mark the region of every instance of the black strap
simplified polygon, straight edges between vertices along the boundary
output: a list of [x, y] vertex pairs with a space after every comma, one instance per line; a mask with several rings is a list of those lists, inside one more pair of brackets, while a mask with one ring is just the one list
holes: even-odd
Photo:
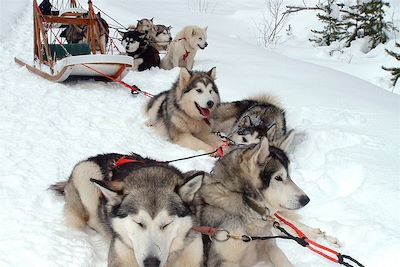
[[338, 256], [338, 263], [343, 265], [347, 267], [354, 267], [354, 265], [349, 264], [351, 263], [344, 262], [345, 259], [347, 259], [351, 261], [361, 267], [364, 267], [364, 265], [363, 265], [355, 259], [348, 255], [340, 254]]

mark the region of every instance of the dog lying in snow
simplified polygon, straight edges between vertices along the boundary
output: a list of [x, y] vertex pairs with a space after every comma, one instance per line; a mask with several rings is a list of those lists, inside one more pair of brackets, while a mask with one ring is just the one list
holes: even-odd
[[160, 61], [159, 53], [154, 47], [150, 45], [149, 41], [145, 35], [147, 34], [136, 31], [129, 30], [125, 32], [120, 32], [122, 39], [121, 43], [125, 50], [127, 55], [134, 57], [134, 67], [139, 71], [143, 71], [151, 68], [152, 67], [159, 67]]

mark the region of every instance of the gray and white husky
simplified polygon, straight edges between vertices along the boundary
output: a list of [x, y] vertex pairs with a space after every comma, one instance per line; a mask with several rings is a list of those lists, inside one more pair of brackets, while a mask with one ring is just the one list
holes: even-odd
[[167, 51], [170, 44], [172, 40], [171, 33], [171, 26], [167, 26], [158, 24], [159, 25], [154, 25], [154, 27], [155, 31], [150, 35], [150, 41], [151, 45], [159, 51]]
[[148, 124], [155, 127], [160, 134], [167, 137], [172, 142], [196, 150], [203, 150], [210, 152], [214, 150], [221, 144], [221, 140], [211, 132], [211, 128], [209, 122], [215, 107], [220, 101], [218, 89], [215, 83], [216, 73], [215, 67], [207, 72], [197, 71], [190, 71], [182, 67], [177, 81], [173, 84], [171, 89], [163, 92], [152, 98], [146, 107], [145, 111], [149, 118]]
[[75, 226], [82, 229], [87, 226], [111, 239], [108, 258], [108, 266], [116, 267], [129, 266], [151, 267], [168, 266], [202, 266], [202, 243], [200, 234], [191, 231], [192, 225], [197, 223], [191, 208], [193, 197], [202, 184], [204, 172], [192, 172], [184, 174], [172, 166], [139, 156], [134, 154], [124, 157], [120, 154], [105, 154], [96, 156], [80, 162], [75, 166], [68, 181], [55, 184], [51, 188], [65, 196], [65, 211], [66, 219]]
[[275, 144], [277, 147], [288, 135], [292, 140], [294, 136], [294, 130], [287, 131], [286, 124], [285, 112], [278, 101], [274, 97], [267, 95], [261, 95], [256, 97], [239, 101], [221, 103], [217, 106], [215, 111], [211, 120], [212, 126], [214, 131], [224, 132], [232, 140], [238, 144], [247, 144], [258, 143], [262, 137], [267, 137], [271, 144]]
[[[262, 138], [260, 143], [246, 146], [239, 146], [233, 149], [223, 157], [218, 160], [210, 176], [205, 179], [203, 185], [198, 194], [199, 202], [203, 203], [200, 212], [201, 224], [227, 230], [233, 235], [264, 236], [271, 236], [271, 229], [272, 223], [269, 219], [264, 221], [257, 210], [264, 210], [269, 212], [295, 210], [302, 208], [310, 201], [309, 197], [293, 182], [289, 174], [289, 160], [284, 151], [287, 147], [288, 141], [284, 141], [281, 148], [271, 146], [266, 138]], [[276, 267], [283, 267], [292, 266], [286, 256], [276, 245], [275, 240], [259, 240], [246, 243], [234, 239], [230, 239], [225, 242], [214, 242], [206, 244], [205, 249], [207, 256], [207, 267], [222, 266], [250, 266], [259, 261], [271, 262]]]

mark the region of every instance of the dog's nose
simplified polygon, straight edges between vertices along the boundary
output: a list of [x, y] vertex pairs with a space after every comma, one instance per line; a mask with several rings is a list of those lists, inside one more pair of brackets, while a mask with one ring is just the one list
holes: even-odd
[[159, 267], [160, 265], [160, 260], [158, 258], [154, 257], [147, 257], [143, 262], [145, 267]]
[[210, 100], [210, 101], [207, 102], [207, 106], [208, 108], [212, 108], [214, 106], [214, 102]]
[[126, 46], [126, 50], [129, 49], [129, 46]]
[[299, 199], [299, 203], [302, 204], [300, 205], [304, 207], [306, 205], [310, 202], [310, 198], [306, 195], [301, 195]]
[[145, 33], [148, 33], [150, 31], [146, 30], [145, 29]]
[[206, 42], [204, 47], [207, 47], [208, 45], [208, 43]]
[[172, 41], [172, 37], [171, 38], [170, 36], [169, 41]]

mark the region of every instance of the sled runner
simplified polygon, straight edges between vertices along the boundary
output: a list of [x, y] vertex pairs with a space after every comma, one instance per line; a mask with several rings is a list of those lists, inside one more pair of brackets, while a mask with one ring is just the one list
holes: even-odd
[[107, 43], [109, 38], [108, 29], [108, 24], [93, 9], [92, 1], [88, 0], [88, 10], [86, 11], [77, 1], [73, 0], [69, 1], [66, 6], [55, 7], [49, 0], [43, 0], [39, 7], [37, 0], [33, 0], [33, 12], [34, 40], [33, 63], [29, 60], [24, 60], [16, 57], [14, 61], [20, 65], [25, 66], [30, 71], [46, 79], [57, 82], [61, 82], [73, 77], [78, 78], [92, 78], [105, 80], [109, 80], [108, 76], [115, 80], [120, 80], [128, 73], [128, 68], [133, 67], [133, 58], [125, 55], [113, 54], [113, 48], [111, 44], [107, 50]]

